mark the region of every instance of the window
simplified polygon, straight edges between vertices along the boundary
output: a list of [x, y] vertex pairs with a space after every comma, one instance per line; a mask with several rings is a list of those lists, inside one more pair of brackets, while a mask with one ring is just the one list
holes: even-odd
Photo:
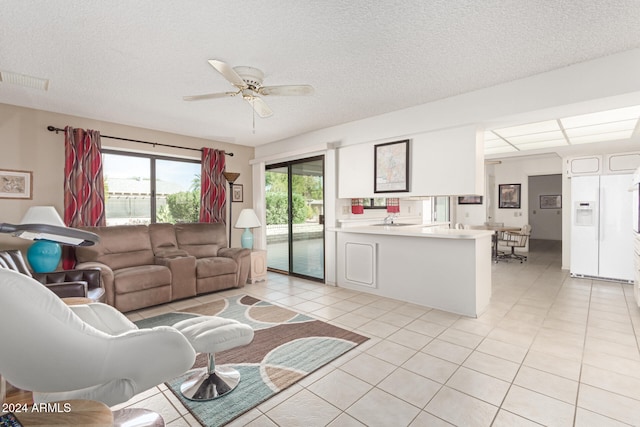
[[446, 222], [450, 221], [450, 197], [446, 196], [437, 196], [435, 197], [429, 197], [422, 201], [423, 207], [422, 209], [423, 213], [423, 220], [425, 223], [436, 222]]
[[200, 161], [121, 152], [103, 149], [103, 169], [106, 203], [106, 225], [145, 224], [160, 222], [198, 222], [200, 207], [200, 176], [201, 170]]
[[386, 204], [386, 198], [382, 197], [380, 198], [365, 198], [364, 201], [364, 209], [386, 209], [387, 205]]

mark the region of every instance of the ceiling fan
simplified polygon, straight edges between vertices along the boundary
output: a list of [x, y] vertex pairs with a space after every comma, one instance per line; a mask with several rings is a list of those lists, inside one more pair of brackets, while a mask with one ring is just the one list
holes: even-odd
[[292, 85], [270, 86], [262, 86], [264, 75], [262, 71], [253, 67], [243, 66], [232, 67], [223, 61], [217, 60], [208, 60], [209, 64], [216, 70], [236, 88], [237, 91], [188, 96], [182, 97], [186, 101], [191, 101], [211, 99], [227, 97], [233, 97], [239, 95], [250, 104], [256, 113], [261, 117], [265, 118], [271, 116], [273, 112], [260, 96], [299, 96], [312, 95], [314, 91], [313, 87], [309, 85]]

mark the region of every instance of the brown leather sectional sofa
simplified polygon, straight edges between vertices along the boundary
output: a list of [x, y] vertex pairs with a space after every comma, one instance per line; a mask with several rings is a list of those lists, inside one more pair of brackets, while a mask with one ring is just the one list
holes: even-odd
[[190, 224], [167, 224], [133, 225], [83, 228], [99, 235], [101, 240], [96, 246], [76, 247], [77, 268], [100, 268], [106, 295], [106, 302], [121, 311], [125, 312], [224, 289], [245, 286], [250, 268], [250, 249], [228, 248], [225, 225], [221, 223], [194, 223]]

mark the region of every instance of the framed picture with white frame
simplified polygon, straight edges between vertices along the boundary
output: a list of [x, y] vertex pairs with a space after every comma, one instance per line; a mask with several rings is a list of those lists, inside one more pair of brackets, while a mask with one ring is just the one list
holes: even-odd
[[0, 171], [0, 199], [32, 199], [33, 182], [33, 173], [30, 171], [14, 170], [4, 169]]

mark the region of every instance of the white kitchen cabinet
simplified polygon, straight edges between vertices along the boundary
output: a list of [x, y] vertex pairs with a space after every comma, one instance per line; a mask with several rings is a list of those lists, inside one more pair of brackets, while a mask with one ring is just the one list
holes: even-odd
[[418, 225], [402, 227], [385, 227], [367, 226], [337, 229], [337, 286], [473, 317], [479, 316], [488, 306], [491, 296], [491, 240], [492, 232], [484, 230], [463, 230], [437, 229]]
[[[461, 127], [374, 142], [369, 142], [341, 147], [337, 150], [338, 168], [338, 198], [394, 197], [484, 194], [484, 168], [483, 141], [475, 126]], [[409, 192], [387, 193], [374, 193], [374, 155], [375, 145], [405, 139], [410, 139]]]

